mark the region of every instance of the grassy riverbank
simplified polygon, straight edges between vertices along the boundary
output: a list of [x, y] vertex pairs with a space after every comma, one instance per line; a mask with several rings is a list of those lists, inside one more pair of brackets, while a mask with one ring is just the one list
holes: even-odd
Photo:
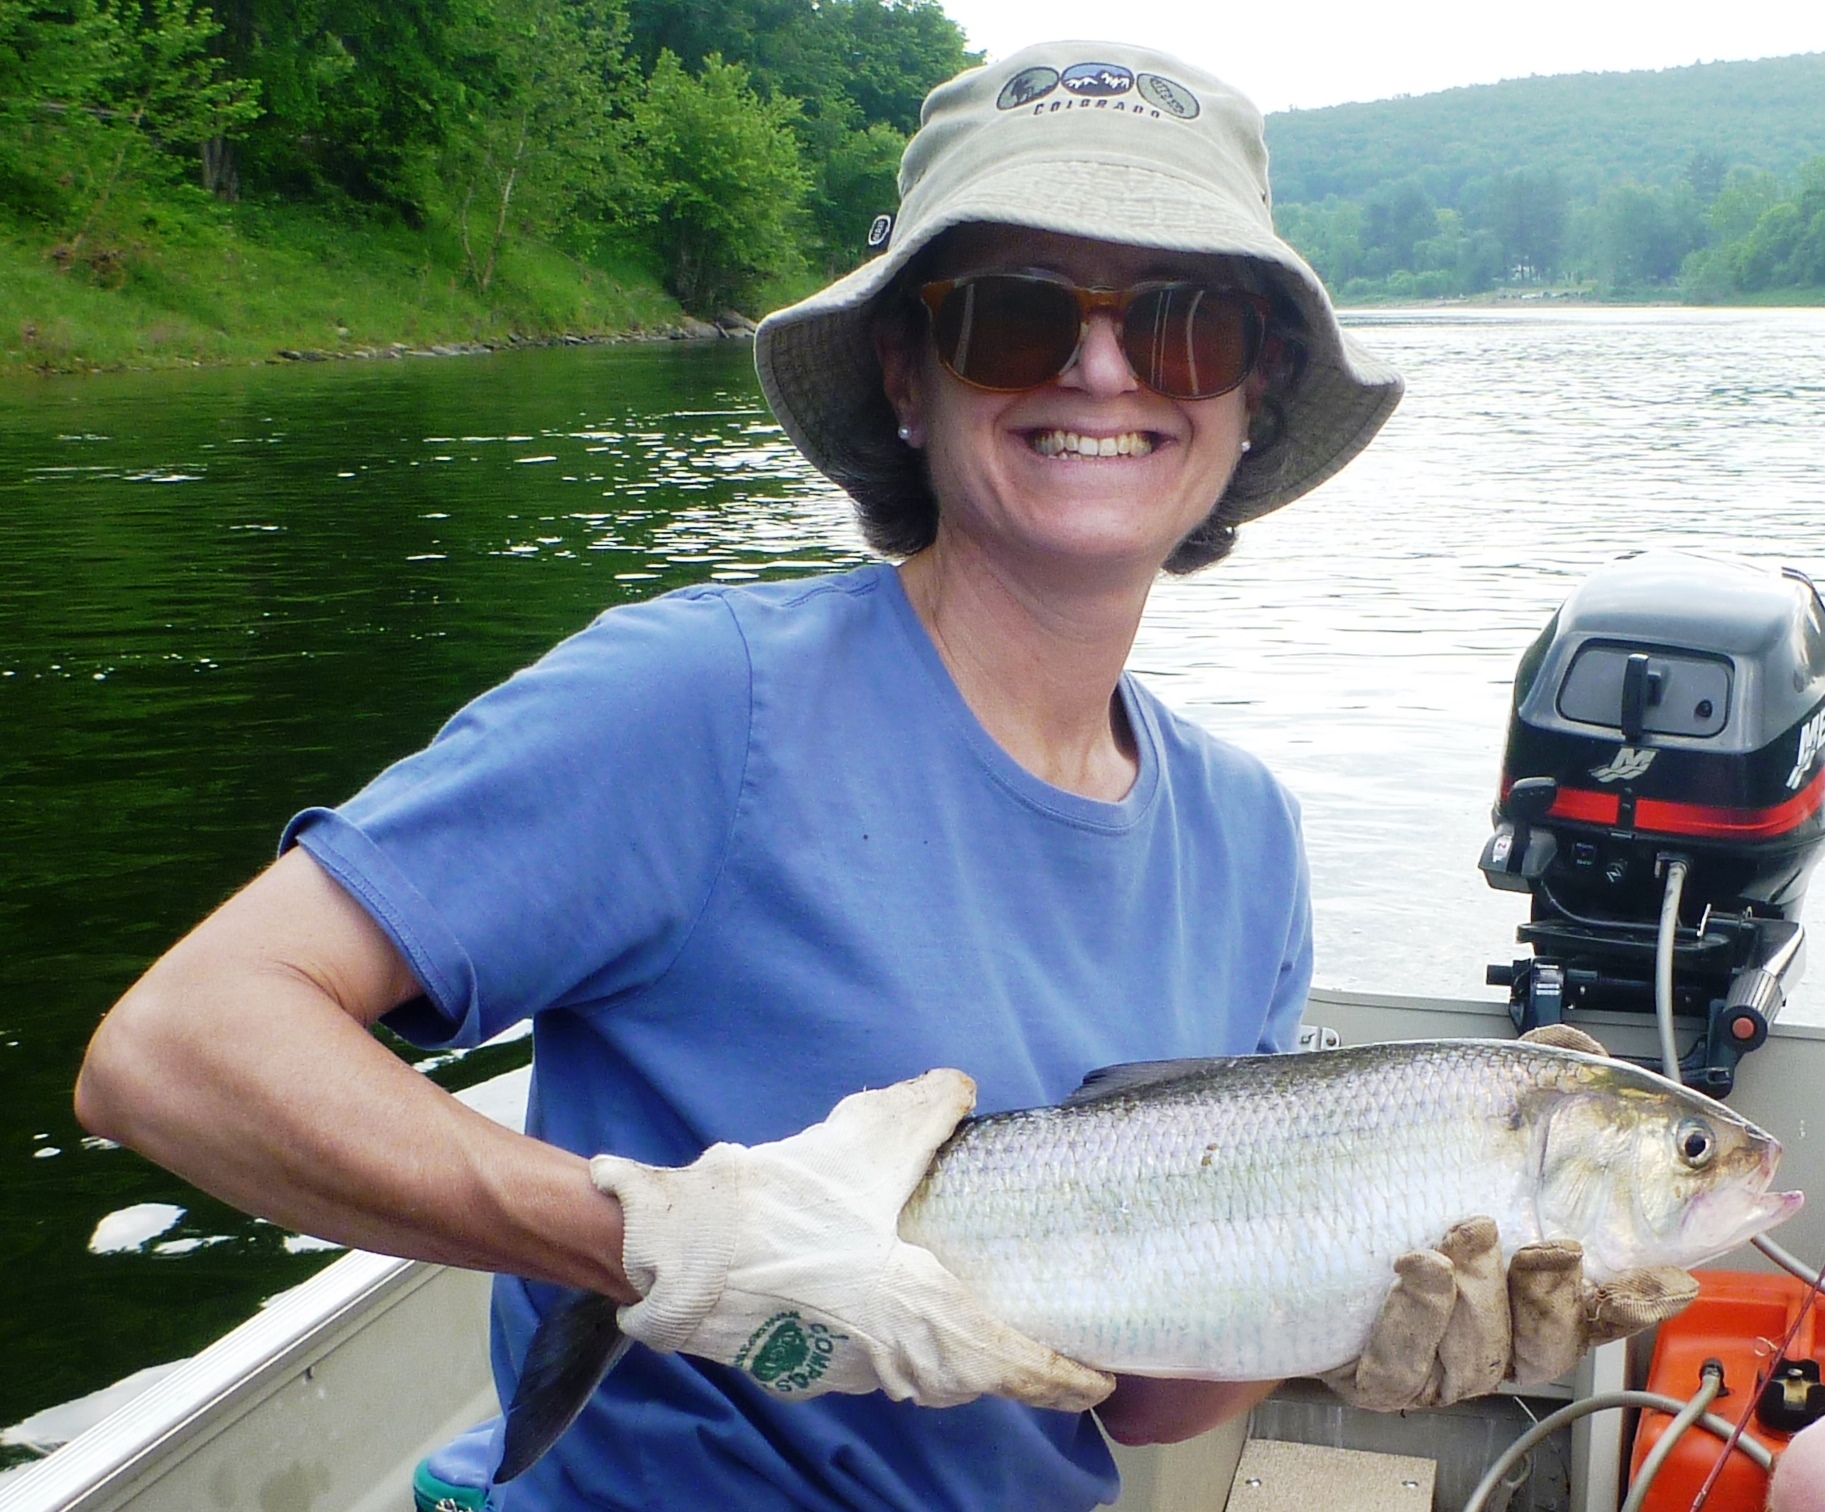
[[[581, 259], [556, 248], [523, 240], [509, 244], [485, 295], [465, 276], [461, 245], [453, 231], [352, 217], [338, 220], [313, 207], [245, 203], [207, 213], [160, 214], [151, 203], [139, 219], [141, 238], [81, 260], [59, 259], [42, 242], [0, 223], [0, 377], [263, 362], [287, 352], [353, 356], [385, 354], [392, 348], [551, 339], [563, 336], [657, 336], [677, 329], [687, 317], [655, 277], [632, 257]], [[1519, 291], [1504, 289], [1450, 300], [1470, 304], [1641, 302], [1598, 298], [1594, 285]], [[1825, 288], [1791, 288], [1735, 295], [1728, 304], [1825, 305]], [[1368, 307], [1420, 303], [1412, 293], [1357, 290], [1339, 303]], [[765, 303], [783, 303], [807, 290], [781, 285]], [[1656, 290], [1643, 297], [1665, 303], [1670, 291]]]
[[59, 260], [42, 243], [0, 223], [0, 375], [169, 367], [271, 360], [282, 350], [352, 354], [405, 346], [557, 337], [655, 334], [674, 327], [684, 318], [677, 302], [637, 262], [605, 256], [587, 262], [547, 245], [520, 241], [509, 244], [486, 294], [464, 276], [462, 250], [453, 232], [369, 220], [326, 218], [321, 209], [244, 203], [212, 214], [160, 216], [150, 204], [136, 240], [84, 261]]

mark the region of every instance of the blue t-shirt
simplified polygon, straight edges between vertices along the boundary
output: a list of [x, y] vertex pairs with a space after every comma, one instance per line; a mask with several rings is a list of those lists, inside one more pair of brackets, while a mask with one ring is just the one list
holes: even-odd
[[[308, 809], [286, 831], [375, 916], [410, 962], [426, 994], [388, 1019], [421, 1045], [473, 1045], [531, 1014], [536, 1044], [528, 1133], [585, 1155], [608, 1150], [650, 1163], [685, 1164], [714, 1140], [771, 1141], [819, 1120], [846, 1093], [950, 1065], [976, 1078], [981, 1112], [1057, 1102], [1092, 1068], [1121, 1061], [1287, 1049], [1310, 981], [1310, 908], [1295, 804], [1258, 762], [1175, 717], [1129, 676], [1121, 684], [1140, 771], [1124, 799], [1106, 803], [1056, 789], [1017, 766], [971, 714], [887, 565], [809, 581], [690, 589], [612, 612], [458, 714], [427, 749], [390, 768], [338, 810]], [[1114, 1467], [1090, 1417], [1033, 1410], [1000, 1398], [934, 1411], [870, 1396], [783, 1401], [733, 1370], [635, 1348], [548, 1457], [500, 1493], [501, 1508], [1084, 1509], [1115, 1495]], [[502, 1277], [495, 1286], [494, 1361], [504, 1400], [550, 1288]]]

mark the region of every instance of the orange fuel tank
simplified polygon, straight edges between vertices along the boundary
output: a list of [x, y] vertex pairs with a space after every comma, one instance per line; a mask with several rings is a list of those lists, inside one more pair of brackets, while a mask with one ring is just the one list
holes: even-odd
[[[1659, 1328], [1647, 1388], [1684, 1401], [1701, 1389], [1704, 1362], [1716, 1358], [1724, 1367], [1724, 1392], [1711, 1406], [1711, 1412], [1734, 1424], [1773, 1371], [1778, 1350], [1804, 1308], [1809, 1288], [1786, 1274], [1699, 1270], [1700, 1295], [1682, 1314]], [[1643, 1512], [1687, 1512], [1724, 1449], [1722, 1440], [1695, 1428], [1684, 1436], [1661, 1469], [1643, 1505]], [[1763, 1512], [1769, 1477], [1745, 1456], [1734, 1452], [1706, 1502], [1706, 1512]], [[1807, 1311], [1799, 1332], [1785, 1351], [1790, 1363], [1818, 1362], [1825, 1331], [1816, 1306]], [[1668, 1415], [1644, 1409], [1636, 1431], [1630, 1467], [1631, 1481], [1671, 1421]], [[1778, 1454], [1792, 1436], [1751, 1417], [1746, 1431]]]

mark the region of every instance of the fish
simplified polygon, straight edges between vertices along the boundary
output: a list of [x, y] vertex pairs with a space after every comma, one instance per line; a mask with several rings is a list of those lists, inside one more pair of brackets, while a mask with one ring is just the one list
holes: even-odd
[[[1597, 1283], [1635, 1266], [1698, 1266], [1797, 1213], [1803, 1194], [1770, 1191], [1782, 1151], [1777, 1140], [1720, 1103], [1629, 1062], [1531, 1042], [1454, 1040], [1371, 1045], [1298, 1054], [1136, 1063], [1094, 1071], [1064, 1103], [967, 1119], [940, 1149], [898, 1218], [899, 1236], [932, 1252], [993, 1314], [1070, 1358], [1113, 1373], [1218, 1380], [1266, 1380], [1318, 1374], [1357, 1358], [1393, 1281], [1398, 1256], [1438, 1244], [1457, 1222], [1480, 1215], [1496, 1219], [1505, 1261], [1526, 1243], [1571, 1238], [1583, 1245], [1586, 1276]], [[558, 1438], [626, 1346], [606, 1297], [566, 1296], [536, 1330], [508, 1416], [499, 1482], [525, 1470]]]

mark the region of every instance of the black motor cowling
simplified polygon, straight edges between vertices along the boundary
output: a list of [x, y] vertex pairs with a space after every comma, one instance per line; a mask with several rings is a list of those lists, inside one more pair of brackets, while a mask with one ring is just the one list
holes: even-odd
[[1687, 866], [1674, 951], [1674, 1012], [1706, 1021], [1706, 1033], [1686, 1059], [1686, 1079], [1718, 1095], [1728, 1090], [1739, 1055], [1760, 1044], [1803, 965], [1803, 937], [1795, 917], [1825, 836], [1825, 602], [1805, 575], [1669, 551], [1626, 557], [1594, 573], [1564, 604], [1519, 663], [1493, 834], [1479, 863], [1492, 886], [1531, 893], [1531, 918], [1517, 933], [1535, 955], [1489, 971], [1491, 983], [1509, 986], [1516, 1026], [1527, 1029], [1577, 1008], [1653, 1010], [1656, 937], [1669, 861]]

